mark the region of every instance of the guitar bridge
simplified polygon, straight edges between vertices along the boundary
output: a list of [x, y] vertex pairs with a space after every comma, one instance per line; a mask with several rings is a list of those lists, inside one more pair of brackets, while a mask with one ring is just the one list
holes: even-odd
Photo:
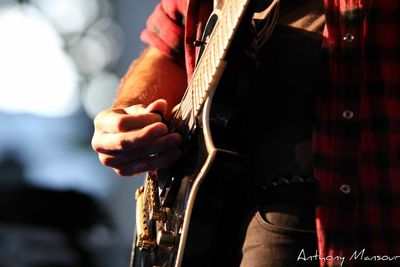
[[144, 185], [137, 189], [135, 197], [136, 199], [136, 245], [139, 249], [143, 250], [147, 250], [154, 249], [157, 245], [157, 229], [157, 225], [160, 225], [164, 223], [166, 218], [165, 208], [161, 208], [160, 200], [158, 192], [158, 179], [156, 171], [149, 173], [145, 179]]

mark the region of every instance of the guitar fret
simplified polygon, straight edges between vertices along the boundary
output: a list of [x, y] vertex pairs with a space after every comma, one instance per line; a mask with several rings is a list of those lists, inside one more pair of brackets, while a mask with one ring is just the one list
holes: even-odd
[[212, 74], [211, 63], [211, 52], [209, 49], [206, 60], [206, 64], [207, 74], [209, 81], [211, 81], [211, 79], [213, 72]]
[[[200, 85], [198, 79], [196, 83], [197, 84], [197, 88], [198, 92], [197, 97], [198, 97], [197, 101], [198, 99], [198, 107], [201, 103], [201, 97], [202, 99], [201, 93], [202, 93]], [[198, 108], [196, 105], [196, 109]]]
[[196, 79], [195, 79], [192, 84], [193, 96], [193, 106], [197, 106], [197, 103], [198, 91], [196, 83]]
[[202, 93], [202, 89], [203, 87], [201, 85], [201, 81], [199, 80], [197, 84], [198, 84], [198, 102], [200, 105], [201, 101]]
[[205, 86], [203, 86], [203, 91], [205, 87], [206, 88], [207, 88], [207, 64], [206, 62], [207, 58], [205, 54], [203, 56], [204, 58], [202, 63], [204, 64], [201, 67], [202, 81], [203, 79], [204, 83]]
[[227, 38], [228, 36], [232, 35], [230, 34], [232, 30], [231, 26], [232, 27], [231, 23], [232, 17], [231, 10], [229, 9], [228, 8], [226, 16], [224, 16], [225, 23], [227, 30], [227, 36], [226, 34]]
[[243, 0], [233, 0], [234, 3], [235, 1], [236, 8], [238, 11], [238, 12], [242, 13], [244, 11], [244, 7], [247, 3], [249, 1]]
[[190, 111], [191, 111], [190, 107], [192, 106], [191, 103], [191, 102], [190, 98], [186, 98], [186, 102], [184, 104], [182, 114], [182, 119], [183, 119], [187, 118]]
[[194, 106], [195, 105], [194, 101], [195, 101], [194, 97], [195, 99], [195, 93], [194, 88], [192, 83], [189, 88], [190, 88], [190, 94], [189, 98], [190, 100], [191, 106]]
[[203, 90], [207, 90], [205, 88], [209, 87], [207, 86], [207, 82], [204, 76], [204, 72], [202, 72], [202, 77], [201, 78], [202, 82], [202, 86]]
[[205, 78], [208, 84], [209, 69], [209, 67], [208, 60], [209, 58], [207, 54], [204, 54], [203, 66], [204, 72], [204, 80]]
[[200, 92], [200, 103], [202, 103], [203, 99], [204, 93], [208, 86], [207, 85], [205, 79], [202, 79], [202, 85], [203, 83], [202, 90]]
[[221, 57], [219, 47], [218, 42], [215, 38], [214, 40], [214, 47], [213, 45], [214, 51], [214, 56], [215, 54], [214, 60], [215, 58], [214, 63], [214, 71], [218, 68], [219, 62]]
[[215, 55], [214, 42], [210, 42], [209, 47], [209, 53], [210, 57], [209, 64], [210, 62], [209, 66], [211, 70], [211, 73], [214, 73], [215, 61]]
[[231, 12], [233, 13], [235, 17], [237, 17], [236, 15], [238, 11], [237, 6], [238, 8], [238, 5], [237, 0], [232, 0], [228, 1], [230, 2], [230, 5], [227, 6], [231, 8]]
[[216, 29], [215, 36], [216, 40], [218, 49], [218, 58], [221, 59], [221, 57], [223, 50], [223, 46], [221, 32], [221, 27], [219, 27]]
[[[190, 95], [188, 96], [189, 106], [190, 107], [192, 107], [194, 105], [193, 100], [193, 90], [190, 90]], [[192, 108], [188, 108], [189, 112], [191, 109]]]
[[223, 53], [225, 46], [225, 40], [227, 35], [226, 31], [226, 27], [225, 24], [222, 24], [220, 28], [221, 28], [221, 44], [222, 48], [221, 50]]
[[194, 97], [193, 101], [194, 99], [193, 107], [196, 107], [198, 104], [198, 94], [199, 90], [198, 87], [199, 89], [198, 82], [198, 78], [196, 78], [193, 82], [192, 90], [194, 90]]
[[244, 9], [245, 3], [246, 5], [245, 1], [235, 0], [234, 1], [234, 2], [238, 2], [236, 4], [237, 7], [236, 8], [237, 17], [239, 17], [243, 11]]
[[198, 104], [198, 96], [199, 90], [197, 84], [197, 80], [196, 78], [193, 82], [193, 86], [192, 86], [193, 88], [194, 94], [193, 101], [194, 99], [193, 103], [194, 102], [193, 106], [196, 107]]

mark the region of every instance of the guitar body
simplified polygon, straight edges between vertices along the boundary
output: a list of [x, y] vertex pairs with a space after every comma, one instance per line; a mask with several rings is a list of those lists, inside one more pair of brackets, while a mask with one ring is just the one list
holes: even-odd
[[[232, 202], [239, 191], [235, 190], [235, 196], [231, 195], [230, 188], [237, 188], [238, 179], [244, 165], [244, 155], [239, 152], [240, 148], [229, 140], [235, 140], [240, 128], [239, 120], [235, 118], [236, 114], [231, 111], [231, 107], [224, 105], [217, 100], [223, 100], [210, 95], [206, 101], [198, 123], [198, 126], [188, 146], [189, 151], [180, 164], [180, 170], [184, 169], [184, 175], [180, 178], [176, 178], [179, 189], [173, 193], [175, 197], [172, 205], [168, 210], [168, 214], [163, 231], [175, 234], [172, 244], [162, 244], [155, 249], [147, 250], [136, 249], [133, 266], [188, 266], [192, 267], [221, 266], [217, 263], [221, 255], [213, 254], [226, 248], [226, 232], [237, 215], [233, 216], [228, 210], [235, 206]], [[238, 233], [233, 233], [233, 237], [237, 237]], [[218, 242], [224, 240], [223, 245]], [[217, 93], [223, 93], [223, 89]]]
[[215, 100], [209, 99], [205, 105], [205, 111], [202, 115], [203, 127], [197, 136], [198, 150], [197, 160], [204, 161], [202, 167], [196, 171], [196, 178], [191, 189], [191, 195], [188, 200], [190, 204], [188, 211], [191, 210], [189, 225], [185, 242], [180, 243], [185, 246], [182, 266], [221, 266], [218, 262], [226, 250], [226, 243], [232, 241], [225, 236], [235, 217], [231, 212], [228, 212], [231, 207], [235, 206], [232, 192], [238, 193], [237, 186], [239, 176], [244, 166], [244, 154], [239, 153], [239, 148], [230, 143], [228, 147], [225, 142], [218, 143], [221, 139], [212, 137], [232, 135], [238, 131], [239, 125], [232, 126], [235, 130], [226, 128], [223, 132], [220, 124], [216, 122], [220, 114], [213, 109], [213, 105], [218, 105], [218, 111], [221, 107]]
[[[248, 21], [242, 25], [248, 26], [252, 13], [245, 12], [250, 0], [231, 0], [225, 2], [224, 9], [213, 12], [205, 29], [196, 69], [171, 126], [169, 130], [180, 132], [185, 139], [182, 160], [170, 170], [160, 170], [149, 173], [145, 180], [145, 185], [137, 190], [136, 222], [137, 228], [131, 262], [131, 267], [189, 267], [234, 266], [236, 260], [233, 256], [239, 254], [237, 245], [240, 241], [239, 228], [240, 220], [246, 208], [241, 202], [242, 185], [246, 183], [241, 176], [245, 163], [245, 159], [242, 139], [245, 136], [241, 110], [245, 108], [243, 104], [244, 100], [238, 88], [238, 77], [250, 70], [241, 59], [249, 60], [238, 37], [248, 43], [241, 33], [239, 22]], [[235, 55], [236, 64], [227, 65], [231, 54]], [[249, 32], [247, 27], [244, 33]]]

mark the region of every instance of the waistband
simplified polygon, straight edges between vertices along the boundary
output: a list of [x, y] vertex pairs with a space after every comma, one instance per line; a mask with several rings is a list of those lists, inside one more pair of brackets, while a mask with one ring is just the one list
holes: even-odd
[[313, 176], [309, 175], [293, 174], [289, 174], [291, 175], [272, 177], [266, 178], [259, 186], [261, 189], [267, 191], [283, 185], [304, 184], [314, 184], [316, 181]]
[[300, 175], [297, 174], [293, 175], [288, 175], [284, 176], [272, 177], [266, 179], [261, 183], [254, 187], [248, 195], [250, 199], [258, 201], [269, 199], [269, 200], [284, 201], [288, 199], [292, 199], [306, 198], [313, 199], [316, 195], [316, 181], [313, 176], [307, 175]]

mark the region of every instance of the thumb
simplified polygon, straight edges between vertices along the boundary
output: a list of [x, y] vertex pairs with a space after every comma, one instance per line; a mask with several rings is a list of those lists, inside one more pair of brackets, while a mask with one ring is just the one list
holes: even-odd
[[148, 112], [157, 113], [161, 115], [162, 115], [163, 118], [166, 118], [167, 113], [168, 109], [168, 105], [166, 100], [162, 99], [158, 99], [151, 103], [146, 107], [146, 109]]

